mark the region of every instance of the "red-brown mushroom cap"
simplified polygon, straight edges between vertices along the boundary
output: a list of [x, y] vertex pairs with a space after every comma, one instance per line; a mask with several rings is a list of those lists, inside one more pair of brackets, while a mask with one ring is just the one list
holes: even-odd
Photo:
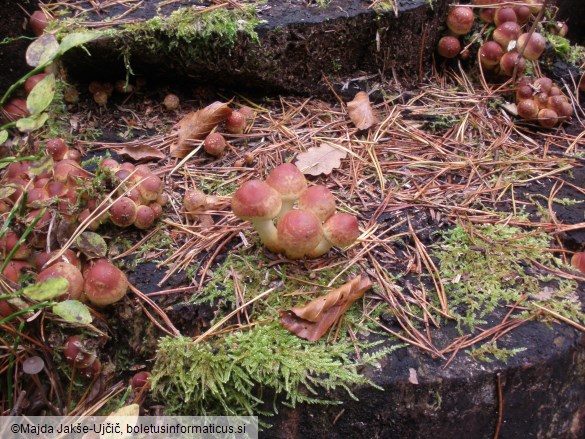
[[307, 188], [307, 182], [304, 175], [296, 166], [291, 163], [284, 163], [273, 169], [266, 178], [266, 183], [277, 191], [281, 196], [283, 205], [280, 215], [291, 209], [294, 203]]
[[204, 145], [204, 149], [207, 154], [214, 156], [221, 156], [224, 152], [226, 147], [226, 143], [225, 139], [222, 134], [218, 133], [211, 133], [205, 138]]
[[99, 306], [105, 306], [116, 302], [123, 298], [128, 289], [128, 282], [124, 273], [107, 260], [97, 260], [84, 274], [84, 289], [85, 295], [90, 302]]
[[62, 278], [66, 279], [68, 282], [67, 293], [59, 298], [64, 300], [67, 299], [79, 299], [83, 293], [84, 281], [80, 270], [72, 264], [65, 262], [57, 262], [40, 272], [37, 279], [39, 281], [45, 281], [49, 279]]
[[317, 246], [322, 239], [323, 233], [320, 221], [316, 215], [311, 212], [298, 209], [286, 212], [280, 219], [277, 226], [278, 240], [283, 247], [287, 256], [291, 259], [299, 259], [303, 257]]
[[110, 209], [110, 218], [113, 223], [118, 226], [123, 227], [128, 227], [133, 224], [136, 219], [137, 207], [134, 201], [127, 197], [121, 197], [115, 201]]
[[251, 221], [258, 233], [261, 240], [266, 246], [270, 250], [277, 253], [283, 251], [278, 242], [276, 228], [272, 220], [281, 212], [282, 201], [278, 192], [266, 183], [260, 180], [251, 180], [244, 183], [234, 194], [232, 198], [232, 210], [237, 217], [243, 220]]
[[325, 237], [333, 246], [342, 248], [353, 244], [359, 236], [359, 226], [356, 217], [350, 214], [340, 212], [333, 215], [327, 220], [323, 226], [323, 232]]
[[280, 211], [282, 203], [281, 197], [277, 191], [269, 185], [263, 181], [254, 179], [246, 182], [235, 192], [232, 198], [232, 209], [236, 217], [245, 220], [259, 219], [260, 220], [270, 220], [277, 216]]
[[299, 199], [299, 208], [314, 213], [321, 221], [325, 221], [335, 213], [336, 206], [335, 199], [333, 195], [328, 188], [322, 185], [316, 185], [308, 188], [301, 195]]

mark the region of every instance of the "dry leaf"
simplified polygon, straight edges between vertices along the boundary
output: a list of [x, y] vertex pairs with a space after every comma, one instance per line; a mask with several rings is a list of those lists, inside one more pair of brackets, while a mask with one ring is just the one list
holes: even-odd
[[350, 281], [326, 295], [313, 300], [307, 305], [280, 312], [280, 319], [281, 323], [285, 328], [299, 337], [312, 341], [320, 339], [327, 331], [346, 311], [351, 305], [355, 301], [362, 297], [365, 292], [372, 286], [371, 281], [365, 276], [359, 275]]
[[341, 160], [347, 157], [347, 151], [327, 143], [323, 143], [318, 147], [311, 147], [305, 153], [300, 153], [297, 157], [296, 166], [300, 169], [303, 174], [317, 176], [321, 174], [327, 175], [331, 173], [333, 169], [338, 168], [341, 164]]
[[184, 158], [193, 148], [191, 141], [196, 140], [202, 140], [219, 124], [225, 120], [231, 115], [232, 111], [226, 103], [219, 102], [215, 102], [196, 112], [189, 113], [178, 122], [173, 129], [177, 131], [177, 142], [171, 146], [170, 151], [171, 156], [177, 158]]
[[360, 130], [366, 130], [377, 123], [377, 119], [373, 112], [367, 93], [360, 91], [355, 96], [353, 100], [347, 103], [348, 112], [349, 116], [356, 127]]
[[147, 145], [139, 145], [137, 146], [125, 146], [122, 150], [118, 151], [118, 154], [127, 156], [136, 161], [147, 160], [158, 160], [166, 158], [166, 155], [157, 149]]

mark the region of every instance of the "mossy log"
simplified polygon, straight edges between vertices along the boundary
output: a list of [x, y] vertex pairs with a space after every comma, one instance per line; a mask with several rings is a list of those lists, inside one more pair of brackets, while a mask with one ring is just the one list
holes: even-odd
[[114, 34], [88, 46], [91, 56], [81, 50], [72, 51], [64, 60], [73, 76], [93, 79], [98, 73], [111, 79], [124, 77], [124, 61], [129, 62], [134, 74], [176, 79], [187, 78], [195, 83], [238, 89], [255, 89], [267, 93], [282, 92], [333, 96], [328, 85], [334, 85], [337, 90], [355, 94], [358, 83], [368, 80], [373, 84], [383, 75], [405, 86], [411, 86], [418, 82], [428, 70], [450, 1], [446, 0], [398, 0], [398, 13], [371, 9], [370, 3], [357, 0], [334, 0], [325, 8], [308, 5], [306, 1], [270, 0], [258, 12], [257, 19], [262, 21], [254, 29], [257, 39], [242, 31], [232, 44], [226, 44], [221, 32], [206, 39], [182, 40], [178, 32], [171, 36], [164, 26], [136, 25], [120, 39]]

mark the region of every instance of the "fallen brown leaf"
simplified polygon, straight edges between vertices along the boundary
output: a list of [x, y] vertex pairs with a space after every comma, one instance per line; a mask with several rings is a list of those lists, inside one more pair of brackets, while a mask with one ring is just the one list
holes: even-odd
[[158, 160], [166, 158], [166, 155], [157, 149], [147, 145], [140, 145], [136, 146], [127, 146], [122, 149], [118, 152], [121, 155], [127, 156], [134, 160], [138, 161], [145, 160]]
[[327, 175], [331, 173], [333, 169], [338, 168], [341, 164], [341, 160], [347, 157], [347, 151], [334, 146], [328, 143], [323, 143], [318, 147], [311, 147], [305, 152], [301, 153], [297, 156], [297, 160], [295, 164], [303, 174], [317, 176], [321, 174]]
[[202, 109], [185, 115], [175, 126], [173, 130], [177, 131], [177, 142], [171, 145], [170, 152], [171, 156], [177, 158], [182, 158], [192, 151], [193, 147], [190, 141], [195, 140], [202, 140], [219, 124], [225, 120], [231, 115], [232, 111], [226, 103], [219, 102], [215, 102]]
[[358, 275], [358, 276], [324, 296], [315, 299], [308, 304], [302, 307], [295, 307], [289, 310], [280, 312], [280, 322], [285, 328], [297, 336], [311, 341], [315, 341], [321, 338], [327, 331], [346, 311], [355, 301], [362, 297], [365, 292], [372, 286], [371, 282], [366, 276]]
[[356, 127], [360, 130], [366, 130], [377, 123], [377, 119], [373, 112], [367, 93], [360, 91], [355, 96], [353, 100], [347, 103], [348, 113], [350, 118]]

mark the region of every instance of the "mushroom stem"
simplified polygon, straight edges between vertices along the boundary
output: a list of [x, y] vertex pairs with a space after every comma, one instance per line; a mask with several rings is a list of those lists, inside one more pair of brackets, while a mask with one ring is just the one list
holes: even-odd
[[310, 258], [316, 258], [321, 256], [327, 253], [333, 246], [331, 242], [329, 242], [324, 235], [321, 239], [321, 240], [317, 246], [306, 255]]
[[257, 231], [262, 242], [269, 250], [275, 253], [282, 253], [283, 249], [279, 243], [277, 235], [277, 230], [272, 220], [262, 220], [253, 218], [249, 221], [251, 221], [256, 231]]
[[291, 211], [296, 200], [287, 200], [283, 199], [282, 202], [282, 206], [277, 218], [281, 218], [286, 212]]

